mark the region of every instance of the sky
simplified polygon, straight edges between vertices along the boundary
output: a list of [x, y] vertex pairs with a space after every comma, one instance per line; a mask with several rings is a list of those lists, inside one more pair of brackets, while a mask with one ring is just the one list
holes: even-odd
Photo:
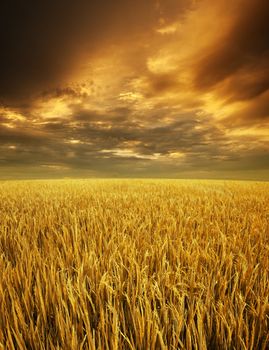
[[48, 0], [44, 1], [2, 0], [0, 16], [0, 179], [109, 177], [207, 178], [269, 180], [269, 0], [263, 0], [86, 0]]

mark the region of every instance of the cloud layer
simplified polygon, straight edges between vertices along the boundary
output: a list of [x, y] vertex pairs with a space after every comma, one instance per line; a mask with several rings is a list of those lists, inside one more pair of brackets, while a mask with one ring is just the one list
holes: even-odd
[[269, 41], [269, 6], [267, 0], [237, 0], [228, 5], [225, 1], [202, 0], [96, 1], [64, 1], [29, 2], [5, 0], [1, 6], [0, 111], [0, 166], [2, 178], [14, 177], [125, 176], [243, 178], [268, 179], [269, 171]]

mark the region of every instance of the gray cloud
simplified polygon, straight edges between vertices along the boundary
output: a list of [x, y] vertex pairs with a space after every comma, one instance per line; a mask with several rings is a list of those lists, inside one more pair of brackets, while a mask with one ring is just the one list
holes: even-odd
[[[0, 177], [10, 176], [19, 177], [106, 176], [224, 177], [234, 176], [255, 178], [255, 171], [265, 178], [269, 176], [268, 154], [269, 146], [264, 136], [249, 137], [231, 133], [232, 129], [254, 127], [260, 130], [268, 125], [269, 77], [268, 15], [269, 11], [267, 0], [247, 1], [236, 0], [239, 9], [228, 30], [224, 28], [224, 40], [201, 48], [201, 54], [186, 58], [177, 53], [181, 44], [188, 46], [187, 38], [193, 39], [183, 29], [192, 30], [184, 17], [192, 7], [192, 0], [142, 0], [90, 1], [48, 0], [44, 2], [12, 0], [3, 0], [0, 16], [0, 40], [1, 44], [0, 73]], [[219, 98], [230, 113], [220, 120], [211, 116], [208, 111], [218, 107]], [[210, 1], [199, 1], [193, 25], [201, 25], [197, 18], [203, 6], [207, 7]], [[151, 59], [158, 69], [150, 69], [149, 63]], [[240, 102], [242, 107], [232, 109], [235, 102]], [[214, 100], [206, 100], [207, 93], [212, 94]], [[173, 34], [173, 20], [177, 25]], [[161, 26], [164, 32], [156, 31]], [[164, 33], [172, 29], [172, 34]]]
[[[210, 88], [218, 83], [231, 76], [243, 68], [252, 70], [253, 74], [259, 67], [260, 63], [265, 64], [268, 70], [268, 54], [269, 46], [268, 42], [269, 28], [269, 4], [267, 0], [259, 0], [254, 2], [248, 0], [241, 3], [239, 17], [235, 22], [231, 29], [223, 40], [216, 45], [216, 43], [207, 51], [198, 63], [197, 69], [196, 84], [199, 88], [204, 89]], [[268, 89], [269, 85], [262, 81], [263, 89], [259, 85], [259, 81], [255, 81], [255, 84], [258, 85], [261, 93]], [[236, 93], [237, 86], [234, 87]]]
[[[128, 109], [113, 110], [106, 115], [101, 116], [94, 111], [83, 110], [77, 110], [71, 119], [66, 120], [58, 118], [32, 128], [10, 129], [4, 126], [0, 126], [0, 148], [2, 156], [0, 162], [0, 167], [11, 167], [16, 165], [27, 173], [31, 167], [35, 168], [35, 172], [40, 176], [73, 176], [80, 173], [90, 176], [158, 176], [182, 176], [186, 174], [200, 172], [229, 171], [233, 168], [240, 170], [248, 170], [247, 164], [255, 163], [255, 169], [269, 169], [269, 164], [265, 160], [265, 155], [268, 150], [268, 145], [252, 140], [245, 139], [247, 146], [243, 150], [240, 146], [245, 140], [230, 138], [207, 118], [199, 119], [191, 115], [178, 113], [172, 116], [172, 120], [165, 125], [141, 127], [140, 122], [144, 118], [129, 111], [132, 116], [124, 117]], [[165, 116], [167, 111], [159, 111], [159, 115], [154, 118], [161, 120], [163, 112]], [[98, 124], [101, 120], [103, 124]]]
[[[0, 85], [0, 103], [19, 106], [25, 105], [45, 91], [53, 91], [57, 94], [63, 92], [59, 86], [64, 83], [80, 64], [82, 57], [86, 56], [91, 57], [103, 47], [132, 40], [146, 33], [152, 32], [159, 22], [160, 18], [167, 21], [184, 14], [191, 4], [191, 0], [160, 0], [157, 7], [155, 0], [144, 1], [140, 0], [91, 1], [83, 0], [53, 0], [39, 1], [3, 0], [1, 4], [0, 21], [0, 42], [1, 46], [0, 69], [1, 80]], [[73, 90], [64, 91], [73, 94]]]

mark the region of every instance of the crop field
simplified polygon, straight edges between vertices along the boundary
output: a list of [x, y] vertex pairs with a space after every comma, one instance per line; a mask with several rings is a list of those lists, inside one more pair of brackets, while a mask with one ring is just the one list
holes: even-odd
[[110, 349], [150, 350], [159, 349], [246, 349], [269, 350], [269, 183], [253, 182], [177, 180], [70, 180], [0, 181], [0, 349], [16, 350], [31, 349], [43, 350]]

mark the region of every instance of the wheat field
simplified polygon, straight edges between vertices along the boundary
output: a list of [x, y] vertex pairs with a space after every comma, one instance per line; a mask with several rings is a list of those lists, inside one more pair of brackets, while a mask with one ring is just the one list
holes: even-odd
[[0, 187], [0, 349], [61, 349], [65, 350], [88, 349], [141, 349], [145, 350], [156, 349], [269, 349], [269, 183], [221, 181], [169, 180], [40, 180], [36, 181], [1, 181]]

